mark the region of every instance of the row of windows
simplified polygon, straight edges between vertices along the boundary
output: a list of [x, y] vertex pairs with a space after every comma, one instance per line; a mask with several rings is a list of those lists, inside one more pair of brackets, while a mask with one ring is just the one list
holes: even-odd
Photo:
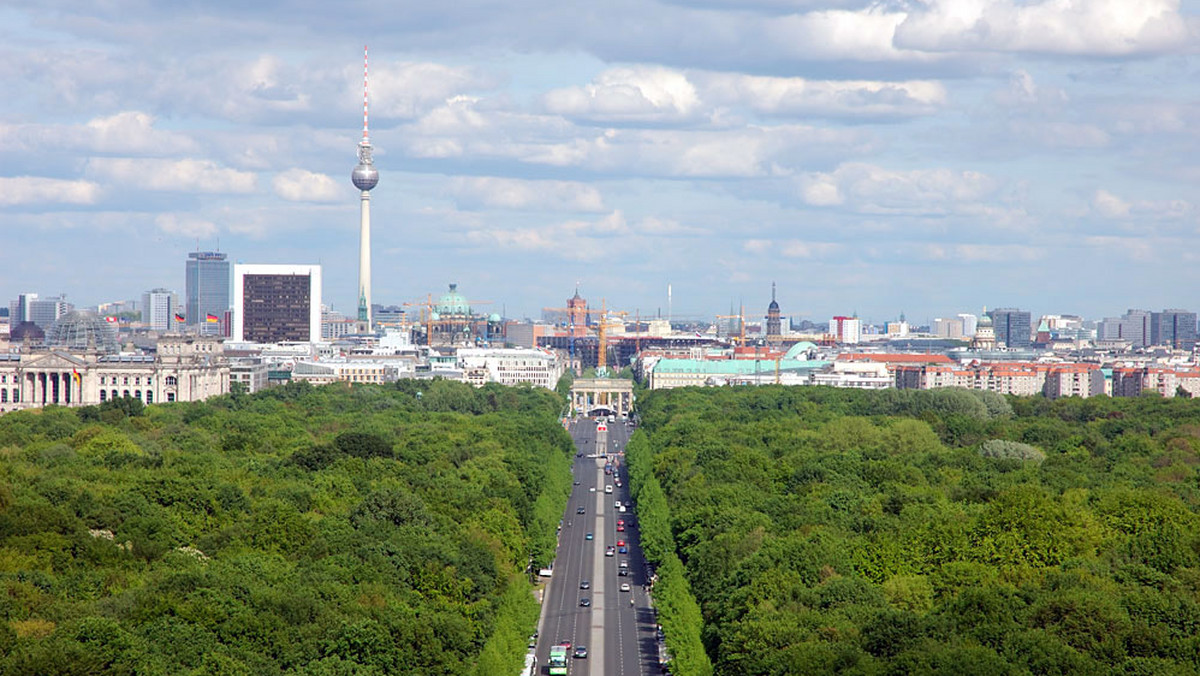
[[[124, 376], [120, 377], [116, 376], [100, 376], [100, 385], [117, 385], [119, 378], [122, 382], [119, 384], [126, 385], [130, 385], [130, 376]], [[139, 376], [135, 376], [133, 384], [140, 387], [142, 378]], [[152, 377], [148, 376], [145, 379], [145, 385], [152, 385]]]
[[[130, 390], [123, 390], [122, 394], [118, 396], [118, 390], [111, 390], [111, 396], [108, 391], [100, 389], [100, 402], [108, 401], [109, 396], [114, 400], [120, 397], [131, 397]], [[143, 394], [142, 390], [135, 390], [132, 395], [135, 398], [144, 401], [147, 404], [153, 404], [153, 392], [149, 390], [144, 391], [145, 396], [143, 400]], [[168, 393], [168, 401], [174, 401], [174, 393]]]
[[[9, 390], [4, 388], [0, 388], [0, 403], [7, 403], [10, 401], [9, 396]], [[11, 390], [11, 401], [15, 403], [20, 401], [20, 396], [19, 391], [16, 387]]]

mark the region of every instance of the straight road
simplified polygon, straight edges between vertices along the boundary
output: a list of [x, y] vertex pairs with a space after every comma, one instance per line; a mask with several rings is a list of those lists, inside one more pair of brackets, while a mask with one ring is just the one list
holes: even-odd
[[[621, 514], [615, 503], [627, 504], [629, 492], [622, 453], [631, 431], [626, 422], [618, 420], [607, 424], [607, 432], [597, 433], [597, 421], [582, 417], [574, 420], [568, 428], [578, 450], [573, 469], [575, 482], [563, 520], [556, 560], [543, 604], [537, 653], [540, 674], [546, 674], [550, 646], [569, 640], [574, 648], [582, 644], [587, 647], [588, 658], [570, 659], [571, 676], [639, 676], [659, 673], [655, 637], [655, 618], [643, 586], [649, 584], [646, 569], [640, 550], [635, 516], [631, 508]], [[617, 547], [617, 541], [623, 541], [628, 553], [606, 556], [606, 547]], [[614, 462], [614, 474], [605, 474], [606, 457], [593, 457], [603, 452]], [[628, 576], [619, 576], [620, 562], [627, 562]], [[624, 521], [624, 531], [617, 531], [618, 521]], [[591, 605], [581, 606], [582, 598], [587, 598]], [[607, 448], [596, 448], [598, 440]], [[630, 591], [620, 591], [624, 583]], [[588, 589], [581, 588], [586, 580]]]

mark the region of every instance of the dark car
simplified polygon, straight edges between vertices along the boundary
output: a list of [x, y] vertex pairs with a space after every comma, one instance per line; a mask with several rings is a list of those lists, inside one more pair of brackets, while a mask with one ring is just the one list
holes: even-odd
[[621, 576], [628, 576], [630, 571], [626, 568], [622, 568], [618, 570], [618, 575]]
[[590, 582], [587, 580], [583, 580], [580, 584], [580, 589], [581, 589], [585, 590], [590, 588]]
[[594, 536], [592, 532], [587, 532], [584, 539], [590, 541], [594, 539]]
[[582, 607], [590, 607], [591, 603], [590, 599], [586, 597], [580, 599], [579, 605]]
[[585, 507], [581, 506], [577, 507], [576, 512], [578, 514], [584, 514], [587, 512], [586, 511]]

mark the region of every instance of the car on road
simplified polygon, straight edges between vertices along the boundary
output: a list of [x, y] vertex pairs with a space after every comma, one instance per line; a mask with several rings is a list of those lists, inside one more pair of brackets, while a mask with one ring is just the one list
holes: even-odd
[[577, 458], [581, 458], [583, 455], [583, 453], [581, 452], [577, 452], [575, 456]]
[[620, 568], [618, 571], [618, 575], [621, 576], [628, 576], [629, 574], [629, 569], [627, 568]]
[[573, 483], [573, 485], [578, 486], [582, 483], [576, 479]]
[[585, 540], [591, 541], [595, 538], [592, 532], [587, 532], [585, 536]]
[[591, 601], [588, 597], [584, 597], [580, 599], [579, 604], [582, 607], [591, 607]]
[[592, 493], [596, 492], [596, 488], [593, 486], [589, 488], [589, 492], [593, 492]]
[[622, 569], [628, 569], [629, 567], [629, 562], [624, 560], [620, 562], [619, 567]]
[[610, 545], [610, 546], [606, 547], [605, 556], [609, 557], [613, 557], [615, 554], [615, 549], [614, 547]]
[[575, 648], [574, 655], [575, 659], [585, 659], [588, 655], [586, 646], [580, 645]]
[[613, 493], [613, 486], [611, 485], [606, 485], [605, 488], [605, 494], [609, 494]]
[[580, 506], [576, 508], [576, 513], [581, 515], [586, 513], [586, 509], [584, 506]]
[[590, 588], [590, 581], [586, 580], [582, 580], [580, 583], [580, 589], [581, 589], [585, 590]]
[[622, 583], [620, 587], [620, 591], [623, 592], [627, 592], [631, 591], [631, 587], [629, 583]]
[[623, 532], [625, 531], [625, 527], [623, 524], [619, 524], [616, 528], [617, 532]]

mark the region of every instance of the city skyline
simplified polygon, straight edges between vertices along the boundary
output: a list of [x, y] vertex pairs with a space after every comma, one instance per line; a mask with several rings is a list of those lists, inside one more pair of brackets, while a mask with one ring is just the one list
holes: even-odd
[[[12, 242], [0, 274], [0, 291], [66, 295], [79, 306], [129, 298], [158, 287], [183, 292], [182, 262], [190, 251], [219, 249], [233, 261], [322, 265], [327, 303], [349, 317], [357, 311], [357, 192], [347, 179], [356, 135], [361, 45], [372, 45], [372, 135], [376, 164], [389, 178], [375, 192], [373, 301], [387, 305], [420, 299], [456, 281], [468, 296], [503, 302], [511, 316], [536, 316], [580, 282], [590, 302], [666, 316], [670, 283], [674, 316], [723, 313], [730, 303], [746, 305], [748, 318], [764, 314], [774, 279], [784, 315], [821, 322], [852, 311], [877, 324], [905, 312], [914, 324], [988, 305], [1101, 319], [1135, 308], [1196, 308], [1197, 183], [1197, 2], [979, 2], [967, 7], [938, 0], [905, 9], [902, 3], [707, 0], [610, 5], [529, 2], [421, 9], [417, 16], [364, 2], [358, 9], [213, 5], [200, 14], [159, 7], [12, 6], [0, 11], [1, 52], [16, 94], [0, 104], [0, 214]], [[366, 29], [349, 15], [378, 17]]]

